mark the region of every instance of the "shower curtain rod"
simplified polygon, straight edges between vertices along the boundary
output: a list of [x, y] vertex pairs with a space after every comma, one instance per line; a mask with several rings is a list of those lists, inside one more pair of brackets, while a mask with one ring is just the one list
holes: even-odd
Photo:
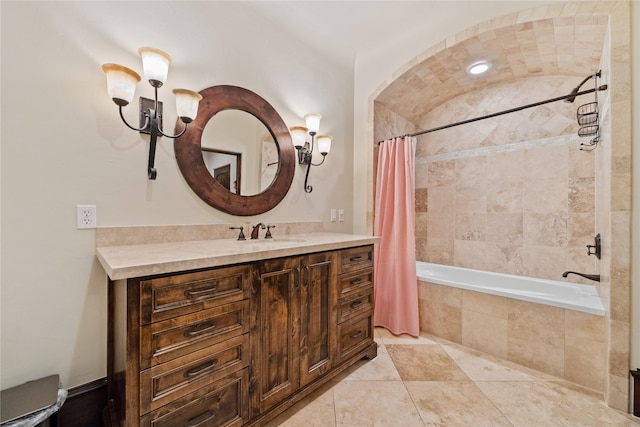
[[[595, 88], [582, 91], [534, 103], [510, 109], [475, 118], [469, 119], [455, 123], [441, 126], [411, 134], [407, 134], [397, 137], [402, 138], [407, 136], [414, 137], [433, 132], [469, 123], [495, 117], [498, 116], [549, 103], [567, 99], [599, 91], [607, 90], [608, 86], [606, 84]], [[385, 141], [378, 141], [377, 144], [378, 145]]]

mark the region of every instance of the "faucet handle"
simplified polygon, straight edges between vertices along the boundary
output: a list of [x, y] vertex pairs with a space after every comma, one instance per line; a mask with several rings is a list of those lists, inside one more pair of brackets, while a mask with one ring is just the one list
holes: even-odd
[[264, 238], [267, 239], [272, 238], [271, 230], [269, 229], [277, 227], [274, 225], [266, 225], [267, 231]]
[[587, 255], [594, 255], [598, 258], [596, 259], [601, 259], [601, 237], [599, 233], [595, 236], [594, 241], [594, 245], [586, 245], [587, 249]]
[[241, 227], [230, 227], [228, 228], [234, 230], [232, 229], [240, 230], [237, 240], [242, 241], [242, 240], [246, 240], [245, 236], [243, 232], [243, 226], [239, 226]]

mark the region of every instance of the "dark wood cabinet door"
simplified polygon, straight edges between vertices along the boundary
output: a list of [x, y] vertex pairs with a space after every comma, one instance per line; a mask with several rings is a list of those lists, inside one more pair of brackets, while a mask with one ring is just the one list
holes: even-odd
[[301, 266], [301, 308], [300, 339], [299, 343], [301, 386], [305, 385], [322, 375], [332, 368], [337, 346], [336, 326], [337, 322], [335, 296], [335, 290], [337, 279], [337, 255], [334, 251], [309, 255], [302, 258]]
[[251, 317], [251, 365], [250, 382], [251, 418], [280, 402], [299, 388], [299, 354], [298, 350], [300, 281], [300, 258], [283, 258], [260, 262], [253, 274], [250, 309]]

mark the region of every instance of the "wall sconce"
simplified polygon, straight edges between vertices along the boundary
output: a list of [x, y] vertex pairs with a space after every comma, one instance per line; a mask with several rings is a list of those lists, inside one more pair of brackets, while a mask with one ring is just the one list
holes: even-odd
[[[321, 162], [316, 164], [312, 163], [313, 149], [321, 118], [320, 114], [307, 114], [305, 117], [306, 127], [299, 126], [290, 128], [292, 136], [293, 143], [298, 153], [298, 158], [299, 164], [307, 165], [304, 187], [305, 192], [310, 193], [313, 187], [307, 184], [310, 168], [312, 166], [320, 166], [324, 161], [331, 148], [332, 137], [327, 135], [317, 135], [318, 150], [323, 157]], [[311, 137], [311, 142], [306, 141], [307, 132]]]
[[183, 131], [176, 135], [168, 135], [162, 129], [162, 103], [158, 101], [158, 90], [166, 80], [171, 59], [168, 54], [158, 49], [147, 47], [142, 47], [138, 51], [142, 59], [144, 75], [154, 89], [155, 94], [154, 101], [140, 96], [140, 127], [136, 128], [130, 125], [123, 116], [122, 108], [128, 105], [133, 99], [136, 85], [142, 78], [134, 71], [121, 65], [108, 63], [101, 66], [107, 77], [107, 86], [108, 94], [119, 108], [120, 116], [125, 125], [132, 130], [150, 134], [150, 141], [148, 165], [148, 177], [151, 181], [156, 179], [157, 173], [154, 164], [157, 137], [163, 136], [174, 139], [184, 134], [188, 125], [197, 116], [198, 104], [202, 97], [199, 93], [184, 89], [174, 89], [173, 92], [176, 98], [176, 111], [184, 125]]

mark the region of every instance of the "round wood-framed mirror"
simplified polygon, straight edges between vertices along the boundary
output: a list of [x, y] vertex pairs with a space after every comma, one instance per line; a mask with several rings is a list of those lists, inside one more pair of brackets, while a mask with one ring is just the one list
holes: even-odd
[[[286, 195], [291, 185], [295, 171], [295, 152], [287, 126], [274, 108], [263, 98], [251, 91], [240, 87], [225, 85], [220, 85], [207, 88], [201, 91], [202, 98], [196, 119], [190, 124], [185, 134], [175, 140], [174, 149], [177, 162], [183, 176], [191, 188], [201, 199], [214, 208], [233, 215], [244, 216], [258, 215], [273, 209]], [[205, 127], [211, 118], [217, 113], [226, 110], [239, 110], [249, 113], [262, 122], [271, 134], [277, 146], [279, 162], [277, 171], [272, 183], [263, 191], [254, 195], [239, 195], [228, 190], [214, 178], [205, 163], [202, 152], [202, 138]]]

